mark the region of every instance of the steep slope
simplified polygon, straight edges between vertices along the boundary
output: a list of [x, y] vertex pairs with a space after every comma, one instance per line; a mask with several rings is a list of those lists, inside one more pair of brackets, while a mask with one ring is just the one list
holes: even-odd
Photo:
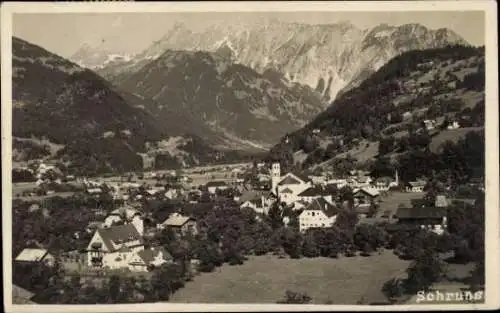
[[[391, 60], [359, 86], [345, 93], [333, 102], [327, 110], [319, 115], [302, 129], [284, 137], [279, 144], [271, 149], [270, 158], [278, 158], [293, 164], [299, 157], [305, 167], [320, 165], [332, 165], [332, 159], [351, 158], [361, 163], [372, 162], [377, 158], [384, 156], [397, 160], [403, 155], [414, 149], [428, 149], [439, 154], [440, 145], [447, 140], [457, 141], [457, 139], [466, 135], [468, 131], [481, 131], [484, 127], [484, 87], [485, 79], [484, 48], [476, 48], [459, 46], [407, 52]], [[424, 120], [434, 120], [435, 124], [426, 126]], [[452, 122], [457, 122], [461, 128], [455, 130]]]
[[[139, 97], [119, 91], [112, 85], [96, 74], [30, 43], [14, 37], [12, 42], [13, 46], [13, 111], [14, 161], [23, 161], [47, 157], [63, 162], [72, 170], [87, 174], [93, 174], [116, 170], [137, 170], [143, 167], [143, 155], [149, 152], [147, 146], [169, 139], [164, 122], [159, 120], [146, 109], [147, 103]], [[189, 151], [183, 151], [179, 161], [186, 163], [184, 159], [194, 162], [216, 152], [208, 147], [204, 147], [202, 141], [187, 134], [172, 134], [177, 136], [184, 135], [182, 146], [175, 146], [177, 152], [185, 145]], [[196, 145], [186, 145], [195, 139]], [[177, 155], [168, 155], [176, 160]]]
[[151, 99], [149, 109], [162, 120], [171, 120], [173, 116], [184, 123], [178, 128], [185, 132], [191, 132], [209, 141], [216, 146], [235, 149], [264, 149], [275, 143], [285, 132], [294, 130], [302, 126], [322, 110], [323, 104], [315, 92], [309, 87], [290, 83], [278, 73], [270, 70], [260, 74], [245, 66], [233, 63], [226, 51], [222, 50], [213, 53], [188, 51], [176, 51], [168, 50], [156, 59], [136, 71], [115, 80], [120, 88], [141, 96], [145, 99]]
[[129, 105], [113, 88], [109, 83], [91, 71], [82, 69], [78, 66], [39, 47], [17, 38], [13, 38], [13, 136], [21, 138], [46, 138], [52, 143], [64, 146], [57, 153], [57, 158], [68, 162], [71, 167], [95, 172], [121, 168], [125, 170], [142, 168], [141, 159], [137, 152], [144, 150], [144, 142], [160, 140], [164, 134], [155, 119], [145, 110]]
[[356, 86], [392, 58], [408, 50], [442, 47], [448, 44], [467, 44], [463, 39], [448, 29], [431, 30], [419, 24], [409, 24], [396, 27], [383, 24], [367, 30], [362, 30], [347, 22], [335, 24], [315, 25], [290, 23], [272, 20], [259, 24], [212, 25], [201, 31], [194, 31], [181, 23], [177, 23], [165, 36], [128, 62], [117, 62], [110, 66], [104, 67], [100, 72], [104, 77], [113, 79], [123, 73], [132, 70], [146, 59], [154, 59], [166, 50], [223, 51], [238, 63], [248, 66], [260, 73], [270, 68], [279, 72], [292, 81], [307, 85], [318, 90], [327, 99], [333, 100], [338, 94]]

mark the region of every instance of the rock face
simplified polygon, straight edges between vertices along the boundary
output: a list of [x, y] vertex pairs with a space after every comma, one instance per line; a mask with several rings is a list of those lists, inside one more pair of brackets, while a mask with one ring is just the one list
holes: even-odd
[[326, 100], [333, 100], [339, 92], [353, 88], [393, 57], [407, 50], [442, 47], [451, 44], [467, 44], [461, 37], [447, 29], [431, 30], [419, 24], [408, 24], [396, 27], [383, 24], [367, 30], [362, 30], [347, 22], [336, 24], [312, 25], [307, 24], [285, 23], [273, 20], [261, 24], [213, 25], [200, 32], [194, 31], [179, 22], [158, 41], [128, 61], [119, 61], [104, 67], [101, 72], [106, 78], [113, 78], [121, 73], [129, 71], [138, 65], [144, 65], [144, 61], [156, 58], [166, 50], [218, 51], [235, 62], [249, 67], [262, 74], [267, 69], [273, 69], [281, 73], [290, 81], [305, 84], [319, 91]]

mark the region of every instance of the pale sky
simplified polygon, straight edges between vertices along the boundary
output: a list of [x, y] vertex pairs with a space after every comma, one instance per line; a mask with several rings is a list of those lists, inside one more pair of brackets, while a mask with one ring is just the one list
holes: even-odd
[[483, 11], [451, 11], [441, 12], [437, 11], [415, 12], [333, 12], [217, 12], [131, 13], [19, 13], [13, 15], [13, 35], [29, 41], [64, 57], [69, 57], [85, 43], [94, 46], [105, 41], [104, 46], [116, 52], [139, 52], [145, 49], [154, 41], [159, 39], [177, 22], [182, 22], [194, 30], [204, 27], [212, 23], [233, 23], [239, 21], [256, 21], [273, 18], [286, 22], [292, 22], [312, 24], [320, 24], [337, 23], [341, 21], [348, 21], [362, 29], [370, 28], [383, 23], [396, 26], [409, 23], [419, 23], [431, 29], [448, 28], [454, 31], [473, 45], [484, 45], [485, 35], [485, 17]]

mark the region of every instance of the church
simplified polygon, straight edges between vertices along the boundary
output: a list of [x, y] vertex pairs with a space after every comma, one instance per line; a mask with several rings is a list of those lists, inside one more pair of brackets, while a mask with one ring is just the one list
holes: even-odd
[[313, 186], [312, 181], [306, 176], [296, 173], [290, 172], [281, 177], [281, 169], [279, 163], [273, 163], [271, 167], [271, 192], [278, 198], [287, 205], [291, 205], [300, 199], [298, 195], [308, 188]]

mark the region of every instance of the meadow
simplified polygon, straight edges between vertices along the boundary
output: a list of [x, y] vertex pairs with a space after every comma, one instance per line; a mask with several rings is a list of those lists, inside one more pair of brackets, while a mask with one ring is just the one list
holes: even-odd
[[402, 277], [410, 261], [401, 260], [390, 251], [384, 251], [380, 254], [376, 253], [369, 257], [356, 256], [352, 257], [341, 257], [337, 259], [324, 258], [280, 259], [275, 256], [270, 255], [250, 257], [243, 265], [237, 266], [225, 265], [211, 273], [204, 273], [196, 277], [173, 295], [171, 302], [192, 303], [275, 303], [283, 298], [286, 290], [308, 294], [312, 299], [311, 303], [318, 304], [367, 304], [386, 301], [381, 289], [383, 284], [392, 277]]

